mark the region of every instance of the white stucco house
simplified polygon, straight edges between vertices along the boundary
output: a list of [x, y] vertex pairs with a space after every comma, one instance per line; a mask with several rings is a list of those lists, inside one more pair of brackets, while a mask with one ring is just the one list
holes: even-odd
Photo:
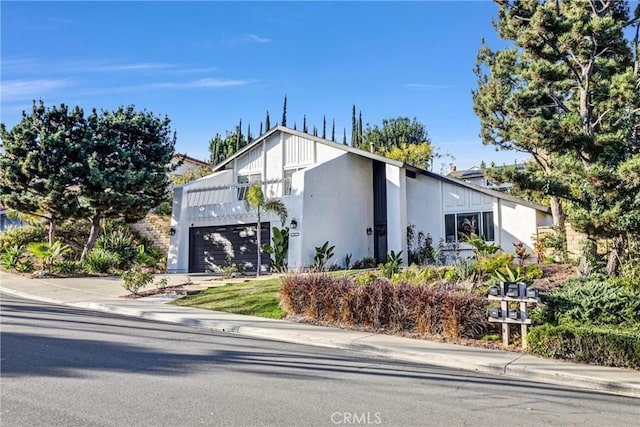
[[[270, 130], [228, 159], [214, 167], [212, 174], [174, 189], [168, 271], [193, 273], [216, 271], [230, 263], [243, 264], [249, 272], [256, 269], [256, 212], [247, 209], [243, 199], [247, 187], [260, 182], [266, 197], [282, 199], [288, 209], [287, 225], [290, 229], [288, 265], [291, 269], [312, 265], [316, 247], [328, 241], [335, 246], [335, 257], [330, 261], [341, 264], [346, 254], [352, 254], [352, 262], [369, 256], [381, 262], [391, 250], [402, 251], [405, 262], [407, 258], [407, 228], [411, 223], [415, 229], [431, 235], [435, 244], [442, 238], [446, 242], [456, 241], [466, 220], [474, 222], [477, 233], [508, 251], [513, 251], [513, 243], [523, 241], [531, 251], [538, 226], [552, 225], [552, 219], [548, 208], [489, 189], [452, 179], [365, 151], [352, 148], [287, 128], [279, 126]], [[262, 214], [261, 242], [270, 241], [271, 226], [282, 227], [276, 215]], [[269, 257], [265, 252], [261, 259], [261, 270], [267, 269]]]

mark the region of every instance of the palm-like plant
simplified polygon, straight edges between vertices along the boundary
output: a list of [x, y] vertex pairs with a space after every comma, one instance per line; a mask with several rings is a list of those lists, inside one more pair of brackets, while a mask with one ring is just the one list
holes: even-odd
[[261, 260], [261, 212], [272, 212], [279, 216], [283, 227], [288, 215], [288, 213], [286, 206], [280, 199], [266, 199], [262, 190], [261, 185], [255, 184], [247, 189], [245, 200], [248, 209], [252, 209], [255, 208], [257, 212], [257, 263], [256, 276], [260, 276]]

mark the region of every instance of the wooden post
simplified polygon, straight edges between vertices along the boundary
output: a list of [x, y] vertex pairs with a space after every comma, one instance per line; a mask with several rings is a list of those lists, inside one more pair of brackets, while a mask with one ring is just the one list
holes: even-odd
[[[507, 323], [502, 322], [502, 330], [503, 346], [508, 347], [510, 339], [510, 325]], [[501, 304], [501, 311], [503, 321], [507, 316], [508, 318], [508, 302], [502, 299]]]

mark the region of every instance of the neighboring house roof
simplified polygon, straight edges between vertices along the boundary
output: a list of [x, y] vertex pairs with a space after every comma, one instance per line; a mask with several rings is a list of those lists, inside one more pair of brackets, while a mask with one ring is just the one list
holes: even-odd
[[212, 172], [217, 172], [234, 160], [252, 149], [263, 141], [278, 132], [282, 132], [308, 139], [338, 149], [363, 157], [378, 161], [398, 167], [403, 167], [414, 172], [445, 182], [465, 187], [488, 195], [496, 198], [515, 203], [541, 211], [550, 213], [550, 208], [546, 206], [528, 201], [505, 193], [469, 183], [461, 180], [447, 177], [398, 161], [373, 153], [346, 145], [334, 142], [324, 139], [279, 125], [271, 129], [231, 156], [213, 167]]
[[209, 163], [205, 161], [194, 158], [186, 155], [187, 154], [176, 153], [172, 156], [174, 160], [175, 159], [179, 160], [184, 159], [186, 163], [187, 162], [203, 166], [210, 166], [210, 163]]

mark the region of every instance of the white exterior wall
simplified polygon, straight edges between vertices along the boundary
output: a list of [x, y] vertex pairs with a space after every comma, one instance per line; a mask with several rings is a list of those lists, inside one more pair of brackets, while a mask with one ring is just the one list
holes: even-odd
[[434, 246], [438, 244], [439, 239], [444, 236], [444, 216], [442, 206], [442, 182], [423, 175], [417, 175], [416, 178], [406, 178], [407, 198], [407, 225], [415, 225], [415, 233], [422, 232], [430, 234], [433, 239]]
[[406, 265], [408, 257], [407, 246], [407, 205], [406, 178], [405, 169], [393, 165], [385, 164], [386, 186], [387, 210], [387, 248], [388, 252], [393, 251], [397, 253], [402, 251], [402, 255], [403, 263]]
[[[289, 268], [305, 267], [312, 264], [315, 253], [315, 247], [321, 245], [326, 241], [335, 246], [333, 258], [329, 260], [329, 264], [336, 263], [343, 266], [345, 254], [351, 253], [354, 261], [373, 254], [373, 237], [366, 234], [366, 229], [373, 226], [372, 167], [371, 160], [337, 150], [341, 154], [330, 160], [300, 172], [299, 176], [304, 178], [304, 192], [295, 196], [301, 199], [302, 212], [296, 218], [298, 222], [297, 236], [290, 235]], [[298, 181], [294, 180], [294, 184], [298, 185]]]
[[534, 237], [537, 235], [537, 227], [539, 214], [537, 210], [532, 208], [504, 200], [498, 200], [497, 203], [499, 209], [501, 221], [500, 238], [500, 245], [503, 250], [507, 252], [514, 252], [514, 248], [513, 243], [524, 242], [529, 252], [533, 252]]

